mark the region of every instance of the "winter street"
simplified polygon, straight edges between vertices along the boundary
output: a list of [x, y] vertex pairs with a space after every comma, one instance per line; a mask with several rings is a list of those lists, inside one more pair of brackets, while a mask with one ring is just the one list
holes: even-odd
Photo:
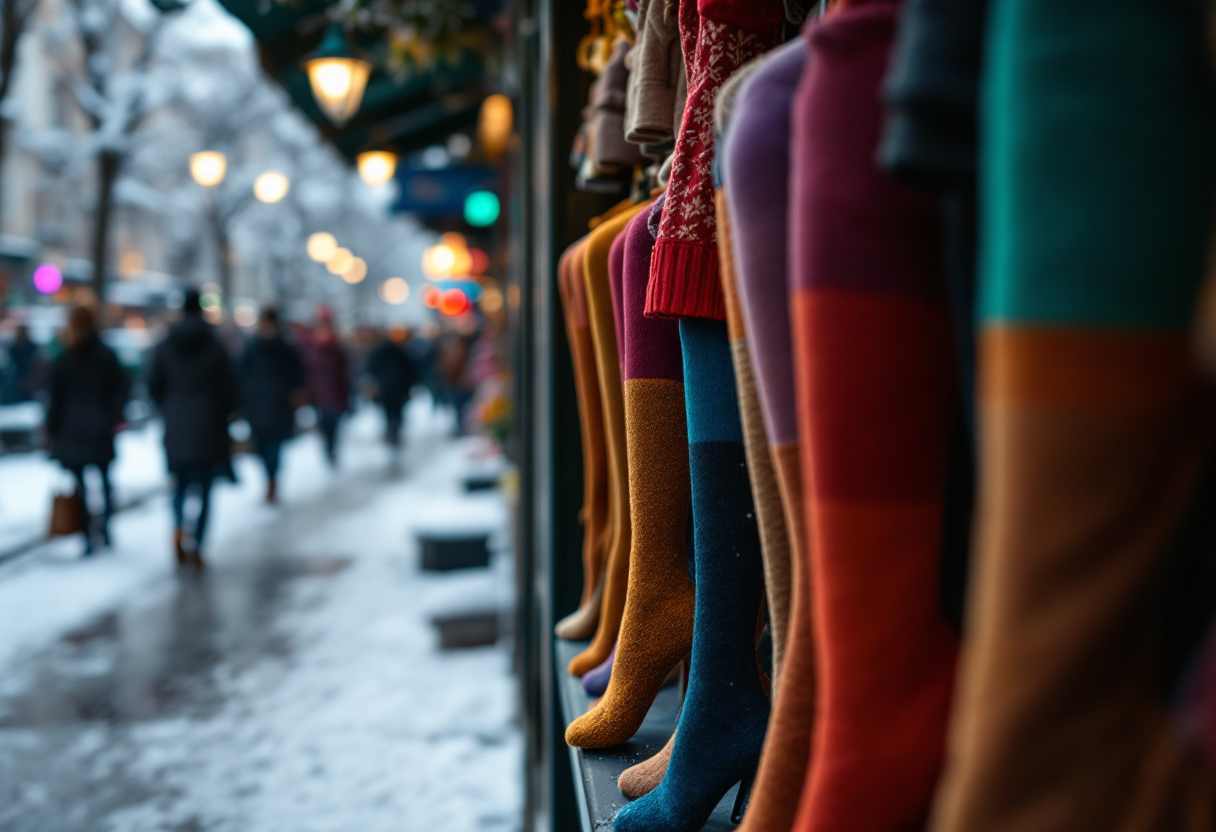
[[[254, 460], [237, 458], [238, 484], [217, 486], [205, 571], [179, 573], [173, 566], [170, 514], [157, 425], [122, 436], [115, 478], [120, 503], [145, 493], [153, 496], [113, 519], [114, 548], [82, 561], [79, 538], [56, 539], [0, 567], [0, 829], [4, 832], [336, 832], [510, 830], [518, 828], [522, 802], [521, 750], [509, 640], [490, 647], [441, 652], [431, 619], [436, 613], [509, 609], [512, 580], [506, 503], [498, 491], [463, 493], [462, 478], [493, 464], [479, 439], [450, 439], [450, 420], [416, 399], [410, 408], [408, 440], [398, 463], [381, 441], [382, 418], [368, 408], [355, 414], [346, 430], [336, 471], [328, 469], [316, 434], [298, 437], [285, 449], [279, 506], [263, 505], [264, 478]], [[7, 544], [41, 528], [58, 474], [39, 453], [0, 458], [0, 540]], [[437, 573], [420, 572], [414, 533], [420, 526], [469, 523], [495, 530], [491, 568]]]

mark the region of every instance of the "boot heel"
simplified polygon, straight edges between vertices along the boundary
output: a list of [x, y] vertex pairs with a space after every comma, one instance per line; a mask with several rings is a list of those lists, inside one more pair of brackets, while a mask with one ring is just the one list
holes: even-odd
[[755, 778], [755, 769], [753, 769], [740, 782], [731, 815], [731, 823], [736, 825], [741, 822], [746, 806], [747, 800], [750, 795], [750, 791]]

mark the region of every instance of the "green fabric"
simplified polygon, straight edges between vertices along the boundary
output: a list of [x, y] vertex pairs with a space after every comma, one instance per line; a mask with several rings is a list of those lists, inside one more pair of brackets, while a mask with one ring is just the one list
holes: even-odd
[[984, 121], [983, 222], [979, 311], [981, 321], [1105, 328], [1167, 329], [1188, 326], [1204, 267], [1213, 198], [1216, 193], [1216, 106], [1201, 3], [1184, 0], [996, 0], [991, 13]]

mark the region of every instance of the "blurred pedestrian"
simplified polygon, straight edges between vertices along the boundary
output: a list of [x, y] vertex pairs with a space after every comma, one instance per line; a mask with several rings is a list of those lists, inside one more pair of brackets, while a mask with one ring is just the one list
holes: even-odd
[[[105, 549], [111, 544], [109, 523], [114, 509], [108, 468], [115, 458], [114, 438], [124, 419], [124, 409], [130, 390], [129, 380], [113, 351], [100, 340], [94, 311], [85, 306], [76, 306], [69, 314], [66, 348], [52, 364], [46, 426], [52, 454], [75, 478], [77, 500], [85, 538], [85, 557], [94, 553], [97, 539]], [[85, 470], [94, 466], [100, 475], [102, 510], [100, 517], [93, 517], [89, 511]]]
[[338, 338], [331, 313], [322, 309], [314, 334], [311, 346], [307, 353], [307, 377], [309, 394], [325, 444], [326, 455], [331, 465], [336, 465], [338, 434], [341, 419], [350, 409], [351, 386], [348, 359], [344, 349]]
[[254, 338], [250, 339], [241, 358], [241, 374], [243, 386], [242, 411], [251, 428], [255, 451], [262, 461], [267, 475], [266, 503], [274, 504], [277, 499], [277, 481], [283, 444], [294, 434], [295, 411], [306, 399], [304, 367], [299, 351], [284, 337], [277, 310], [268, 307], [261, 312]]
[[457, 334], [450, 334], [441, 338], [437, 348], [436, 365], [442, 392], [442, 401], [453, 408], [457, 436], [465, 433], [466, 409], [473, 396], [473, 386], [468, 373], [469, 344], [465, 338]]
[[0, 403], [19, 403], [33, 400], [39, 392], [42, 385], [42, 360], [38, 346], [31, 339], [28, 327], [23, 325], [17, 328], [14, 340], [8, 347], [8, 362], [4, 372], [2, 396]]
[[409, 331], [403, 327], [392, 327], [386, 336], [369, 354], [366, 370], [373, 382], [375, 397], [384, 412], [386, 427], [386, 442], [395, 449], [400, 446], [405, 407], [409, 400], [412, 387], [418, 382], [418, 369], [408, 350]]
[[[200, 552], [207, 524], [212, 484], [217, 477], [231, 472], [230, 443], [227, 427], [238, 406], [238, 387], [235, 372], [228, 354], [214, 332], [214, 328], [203, 319], [198, 291], [190, 290], [185, 295], [182, 318], [154, 350], [147, 380], [150, 395], [159, 407], [164, 421], [164, 440], [169, 471], [174, 478], [173, 508], [175, 525], [174, 546], [179, 565], [197, 567], [204, 566]], [[186, 521], [186, 503], [191, 493], [198, 497], [198, 510], [191, 524]]]

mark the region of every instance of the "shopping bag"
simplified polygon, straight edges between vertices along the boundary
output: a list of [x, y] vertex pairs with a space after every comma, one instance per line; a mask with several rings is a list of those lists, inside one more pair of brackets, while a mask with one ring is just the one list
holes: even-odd
[[79, 496], [74, 492], [54, 494], [52, 505], [49, 534], [52, 537], [71, 535], [85, 531]]

